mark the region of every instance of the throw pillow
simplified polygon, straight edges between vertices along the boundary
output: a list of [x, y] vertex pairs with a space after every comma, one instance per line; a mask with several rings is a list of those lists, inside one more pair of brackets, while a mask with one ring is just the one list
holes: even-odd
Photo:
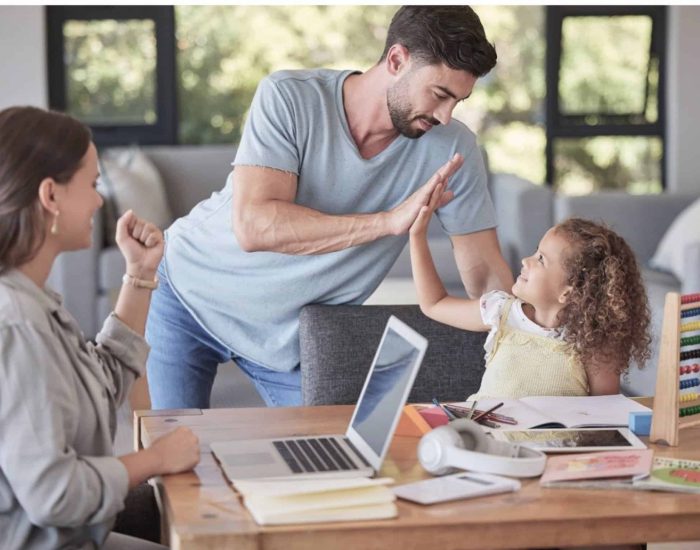
[[114, 244], [115, 239], [116, 219], [130, 208], [140, 217], [163, 229], [171, 223], [172, 215], [167, 199], [164, 183], [156, 167], [140, 149], [134, 147], [124, 150], [109, 150], [100, 157], [100, 180], [97, 188], [106, 200], [103, 215], [105, 230], [105, 240], [107, 244]]
[[700, 242], [700, 199], [698, 199], [680, 213], [670, 226], [661, 240], [653, 257], [650, 261], [650, 265], [655, 268], [672, 273], [679, 279], [683, 279], [684, 252], [687, 246], [696, 242]]

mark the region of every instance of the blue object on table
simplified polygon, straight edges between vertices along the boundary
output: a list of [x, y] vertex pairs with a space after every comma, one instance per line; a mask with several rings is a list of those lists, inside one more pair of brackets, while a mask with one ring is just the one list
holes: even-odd
[[433, 397], [432, 402], [445, 413], [449, 420], [453, 420], [457, 419], [457, 416], [440, 403], [438, 399], [435, 397]]
[[652, 416], [652, 412], [648, 411], [644, 411], [642, 412], [630, 412], [628, 425], [630, 430], [636, 435], [641, 436], [648, 436], [650, 432]]

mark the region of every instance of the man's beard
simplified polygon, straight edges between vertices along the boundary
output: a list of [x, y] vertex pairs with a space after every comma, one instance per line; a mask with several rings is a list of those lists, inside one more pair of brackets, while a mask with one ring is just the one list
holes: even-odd
[[424, 120], [436, 127], [441, 122], [431, 117], [422, 115], [412, 116], [412, 109], [410, 104], [406, 98], [405, 90], [408, 84], [402, 79], [388, 89], [387, 96], [387, 105], [392, 123], [397, 132], [404, 136], [411, 139], [416, 139], [424, 135], [427, 131], [420, 128], [413, 127], [412, 123], [417, 120]]

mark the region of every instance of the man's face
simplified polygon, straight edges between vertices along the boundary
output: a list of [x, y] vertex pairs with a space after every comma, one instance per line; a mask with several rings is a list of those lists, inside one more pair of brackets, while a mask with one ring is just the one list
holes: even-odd
[[392, 122], [396, 130], [403, 136], [414, 139], [420, 137], [436, 125], [449, 123], [454, 109], [458, 102], [469, 97], [476, 82], [477, 78], [468, 72], [452, 69], [443, 64], [431, 65], [410, 66], [387, 91], [387, 104]]

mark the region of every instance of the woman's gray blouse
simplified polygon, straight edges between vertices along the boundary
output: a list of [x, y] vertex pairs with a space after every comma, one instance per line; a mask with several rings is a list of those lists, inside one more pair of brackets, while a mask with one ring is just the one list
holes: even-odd
[[20, 271], [12, 270], [0, 276], [0, 543], [2, 549], [53, 548], [96, 548], [105, 540], [128, 492], [128, 476], [125, 467], [113, 454], [113, 439], [116, 427], [116, 411], [127, 395], [132, 382], [143, 373], [149, 348], [144, 339], [111, 314], [94, 342], [86, 342], [74, 319], [62, 305], [60, 296], [48, 289], [41, 289]]

